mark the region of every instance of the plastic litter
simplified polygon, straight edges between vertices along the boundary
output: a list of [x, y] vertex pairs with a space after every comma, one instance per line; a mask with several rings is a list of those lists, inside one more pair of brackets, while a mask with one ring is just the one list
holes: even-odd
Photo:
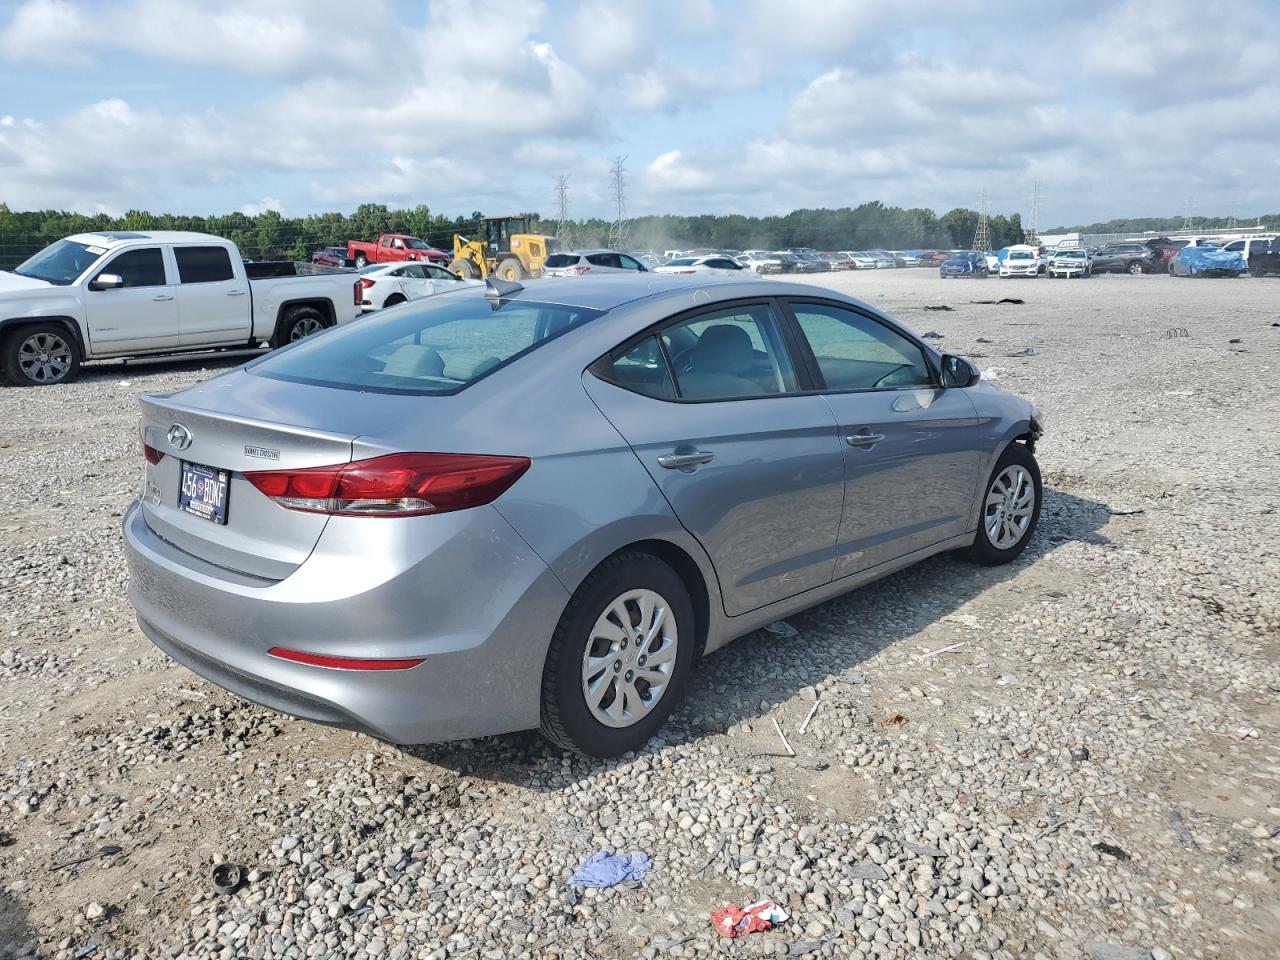
[[1127, 861], [1131, 858], [1128, 853], [1120, 847], [1105, 842], [1093, 843], [1093, 849], [1098, 852], [1112, 857], [1121, 862]]
[[649, 855], [642, 852], [636, 852], [629, 855], [612, 855], [601, 849], [586, 859], [570, 877], [569, 883], [573, 885], [601, 889], [614, 886], [627, 881], [640, 881], [649, 873], [653, 865]]
[[210, 883], [215, 892], [225, 895], [233, 894], [241, 885], [244, 875], [243, 867], [238, 864], [226, 862], [216, 865], [210, 873]]
[[904, 715], [900, 713], [894, 713], [883, 720], [881, 725], [888, 726], [905, 726], [908, 722], [908, 718]]
[[951, 312], [954, 308], [948, 305], [942, 304], [938, 305], [924, 305], [923, 309], [927, 311], [942, 311]]
[[797, 637], [801, 634], [797, 629], [785, 621], [776, 621], [768, 624], [764, 627], [766, 631], [774, 635], [789, 639]]
[[1016, 298], [1002, 298], [998, 300], [975, 300], [968, 301], [972, 304], [1001, 304], [1022, 305], [1026, 302], [1022, 299]]
[[799, 728], [799, 734], [803, 735], [805, 732], [810, 722], [816, 713], [820, 703], [819, 699], [815, 701]]
[[997, 684], [1002, 686], [1015, 685], [1019, 682], [1016, 677], [1010, 674], [1005, 674], [998, 677]]
[[766, 899], [742, 909], [734, 905], [726, 906], [712, 912], [710, 916], [717, 933], [726, 938], [733, 939], [743, 934], [766, 931], [790, 918], [788, 913], [781, 907], [772, 901]]
[[930, 330], [921, 335], [923, 339], [941, 339], [945, 336], [937, 331]]
[[771, 718], [773, 724], [787, 752], [787, 756], [791, 757], [795, 757], [795, 752], [787, 740], [776, 718]]
[[123, 850], [120, 846], [112, 845], [108, 845], [99, 848], [97, 851], [66, 861], [50, 866], [50, 872], [55, 871], [103, 857], [118, 854]]

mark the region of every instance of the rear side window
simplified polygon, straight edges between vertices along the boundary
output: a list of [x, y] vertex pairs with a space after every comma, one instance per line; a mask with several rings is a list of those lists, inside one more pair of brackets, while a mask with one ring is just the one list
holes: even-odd
[[117, 274], [123, 278], [125, 287], [163, 286], [167, 283], [163, 256], [159, 247], [138, 249], [125, 252], [110, 262], [103, 272]]
[[593, 265], [612, 268], [621, 268], [622, 265], [618, 256], [616, 253], [602, 253], [588, 255], [586, 259]]
[[658, 399], [667, 400], [676, 400], [676, 393], [669, 369], [663, 357], [656, 338], [650, 336], [600, 368], [592, 367], [600, 378], [630, 391]]
[[234, 279], [234, 273], [228, 251], [224, 247], [208, 246], [206, 247], [174, 247], [174, 253], [178, 267], [180, 282], [184, 284], [226, 281]]
[[693, 400], [725, 400], [791, 393], [797, 390], [796, 377], [771, 309], [762, 303], [732, 307], [698, 315], [667, 327], [661, 334], [666, 353], [670, 357], [680, 397]]
[[511, 300], [496, 303], [483, 296], [441, 298], [449, 302], [380, 314], [302, 341], [292, 348], [268, 355], [246, 368], [254, 374], [275, 379], [350, 390], [411, 395], [453, 394], [513, 360], [540, 347], [564, 333], [602, 315], [603, 310]]
[[576, 265], [579, 259], [579, 255], [560, 254], [553, 254], [546, 259], [546, 267], [551, 268], [562, 268]]
[[890, 328], [854, 311], [823, 304], [794, 303], [791, 307], [798, 325], [810, 346], [827, 390], [861, 390], [932, 386], [932, 377], [920, 348]]

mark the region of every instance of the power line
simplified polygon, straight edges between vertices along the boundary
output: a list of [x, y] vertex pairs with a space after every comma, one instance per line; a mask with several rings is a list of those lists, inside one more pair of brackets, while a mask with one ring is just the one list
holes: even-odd
[[615, 218], [610, 227], [608, 243], [609, 249], [620, 250], [627, 246], [628, 228], [625, 199], [625, 166], [626, 156], [617, 156], [611, 168], [611, 173], [616, 209]]

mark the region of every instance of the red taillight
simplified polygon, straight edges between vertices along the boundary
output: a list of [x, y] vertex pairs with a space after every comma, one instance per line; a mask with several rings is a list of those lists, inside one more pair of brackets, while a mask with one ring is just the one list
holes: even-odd
[[402, 453], [337, 465], [293, 470], [245, 472], [245, 478], [257, 489], [287, 509], [347, 516], [400, 517], [449, 512], [488, 504], [510, 488], [530, 466], [529, 458], [462, 454]]
[[338, 669], [375, 671], [394, 670], [408, 670], [423, 662], [425, 658], [371, 659], [327, 656], [279, 647], [274, 647], [268, 650], [268, 656], [308, 665]]
[[359, 284], [362, 288], [367, 289], [372, 287], [376, 284], [374, 280], [363, 276], [359, 281]]
[[353, 300], [355, 306], [361, 306], [362, 300], [363, 286], [358, 279], [353, 285]]
[[150, 464], [155, 465], [159, 463], [165, 455], [164, 452], [144, 443], [143, 448], [144, 457]]

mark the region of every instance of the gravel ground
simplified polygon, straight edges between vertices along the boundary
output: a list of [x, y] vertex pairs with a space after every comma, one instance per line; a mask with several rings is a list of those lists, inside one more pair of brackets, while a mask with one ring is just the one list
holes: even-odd
[[[604, 764], [561, 755], [532, 734], [409, 750], [305, 723], [239, 701], [166, 660], [134, 628], [117, 524], [140, 479], [134, 395], [186, 385], [227, 367], [228, 359], [90, 366], [75, 385], [0, 393], [0, 957], [660, 957], [743, 956], [1135, 960], [1273, 958], [1280, 953], [1280, 613], [1278, 523], [1280, 281], [1105, 277], [1082, 281], [941, 281], [932, 272], [895, 270], [823, 278], [897, 315], [1046, 408], [1049, 430], [1040, 447], [1047, 496], [1038, 536], [1018, 564], [990, 571], [944, 556], [791, 619], [785, 635], [761, 631], [713, 655], [698, 667], [689, 701], [645, 753]], [[649, 877], [599, 894], [566, 884], [575, 865], [598, 848], [653, 856]], [[713, 934], [710, 910], [772, 896], [793, 914], [781, 927], [728, 942]], [[245, 865], [245, 882], [232, 896], [213, 891], [209, 871], [222, 860]], [[971, 299], [1024, 297], [1026, 305], [977, 305]], [[776, 720], [798, 755], [782, 757]], [[60, 868], [105, 846], [119, 851]]]

